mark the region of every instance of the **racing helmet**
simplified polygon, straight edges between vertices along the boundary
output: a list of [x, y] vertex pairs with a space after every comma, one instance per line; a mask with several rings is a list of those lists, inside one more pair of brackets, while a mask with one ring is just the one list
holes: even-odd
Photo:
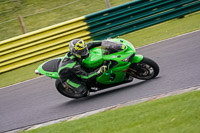
[[70, 41], [69, 45], [70, 51], [72, 54], [78, 58], [87, 58], [89, 55], [87, 44], [81, 39], [75, 39], [71, 41]]

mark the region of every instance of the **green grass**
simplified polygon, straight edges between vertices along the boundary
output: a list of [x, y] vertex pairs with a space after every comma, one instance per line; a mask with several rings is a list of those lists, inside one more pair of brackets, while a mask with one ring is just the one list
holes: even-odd
[[[75, 18], [96, 12], [107, 8], [104, 0], [0, 0], [0, 33], [4, 33], [0, 35], [0, 41], [3, 40], [22, 34], [22, 33], [18, 19], [18, 17], [20, 14], [23, 18], [27, 32], [29, 32], [55, 24]], [[111, 6], [116, 6], [130, 1], [132, 0], [110, 0]], [[8, 20], [12, 20], [13, 21], [8, 21]], [[61, 8], [56, 8], [59, 7]], [[1, 23], [4, 22], [6, 23]]]
[[[174, 19], [157, 25], [153, 26], [134, 32], [121, 36], [123, 38], [128, 40], [133, 43], [134, 47], [138, 47], [155, 42], [172, 37], [196, 30], [200, 29], [200, 12], [196, 12], [196, 13], [191, 14], [182, 19]], [[0, 87], [2, 87], [16, 83], [29, 79], [37, 77], [38, 76], [34, 74], [35, 69], [44, 61], [40, 61], [40, 62], [29, 65], [15, 70], [4, 73], [0, 75]]]
[[100, 113], [84, 118], [67, 122], [63, 122], [33, 130], [27, 131], [23, 133], [85, 133], [159, 133], [200, 133], [200, 91], [192, 91], [194, 92], [185, 93], [180, 95], [167, 97], [168, 98], [163, 98], [158, 100], [150, 101], [134, 105], [121, 108], [115, 110], [111, 110]]
[[36, 72], [34, 72], [37, 67], [45, 61], [41, 61], [33, 64], [31, 64], [27, 66], [16, 69], [2, 74], [0, 74], [0, 87], [2, 87], [14, 84], [15, 83], [16, 83], [27, 80], [38, 77], [35, 73]]

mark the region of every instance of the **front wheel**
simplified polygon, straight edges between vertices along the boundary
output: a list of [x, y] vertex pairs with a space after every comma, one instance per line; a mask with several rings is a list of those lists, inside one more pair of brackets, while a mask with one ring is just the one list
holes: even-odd
[[159, 68], [158, 64], [154, 61], [146, 57], [144, 57], [141, 62], [137, 63], [135, 63], [131, 64], [130, 69], [129, 67], [128, 72], [132, 77], [143, 80], [148, 80], [156, 77], [159, 73]]
[[59, 92], [63, 95], [70, 98], [79, 98], [87, 96], [87, 93], [89, 92], [86, 92], [82, 94], [74, 92], [73, 89], [68, 87], [69, 88], [64, 88], [61, 82], [59, 82], [61, 81], [57, 79], [55, 83], [56, 88], [58, 91]]

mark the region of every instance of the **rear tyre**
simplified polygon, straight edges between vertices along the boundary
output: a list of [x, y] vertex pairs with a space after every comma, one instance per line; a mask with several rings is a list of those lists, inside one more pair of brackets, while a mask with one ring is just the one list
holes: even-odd
[[144, 57], [141, 62], [137, 63], [135, 63], [131, 64], [131, 65], [128, 71], [131, 76], [138, 79], [144, 80], [148, 80], [156, 77], [159, 73], [159, 68], [158, 64], [154, 61], [146, 57]]
[[84, 97], [88, 95], [88, 92], [82, 93], [84, 94], [76, 93], [73, 89], [69, 88], [64, 88], [61, 82], [59, 82], [61, 81], [57, 79], [55, 82], [55, 85], [58, 92], [67, 97], [72, 98], [79, 98]]

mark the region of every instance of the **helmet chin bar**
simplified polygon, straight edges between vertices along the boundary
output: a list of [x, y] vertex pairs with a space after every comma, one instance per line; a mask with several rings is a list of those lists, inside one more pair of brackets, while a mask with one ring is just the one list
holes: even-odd
[[80, 57], [83, 59], [87, 59], [85, 58], [89, 57], [89, 53], [83, 56]]
[[87, 54], [82, 56], [77, 54], [74, 54], [72, 53], [76, 58], [81, 59], [87, 59], [85, 58], [89, 57], [90, 54], [88, 52]]

